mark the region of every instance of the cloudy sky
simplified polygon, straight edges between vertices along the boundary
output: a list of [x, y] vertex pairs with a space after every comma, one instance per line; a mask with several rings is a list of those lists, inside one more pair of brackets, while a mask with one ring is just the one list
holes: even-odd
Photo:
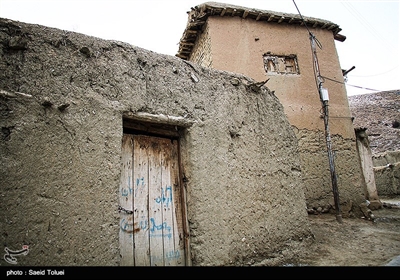
[[[187, 23], [187, 12], [190, 8], [207, 1], [179, 0], [0, 0], [0, 17], [29, 23], [33, 23], [81, 33], [105, 39], [121, 41], [156, 52], [169, 55], [175, 55], [178, 50], [178, 44]], [[400, 5], [399, 0], [393, 1], [380, 0], [376, 1], [305, 0], [220, 0], [220, 2], [258, 9], [298, 14], [295, 3], [303, 16], [313, 17], [331, 21], [339, 25], [342, 29], [341, 33], [348, 38], [343, 42], [336, 42], [340, 62], [342, 69], [356, 68], [349, 73], [346, 87], [348, 95], [364, 94], [379, 91], [400, 89], [400, 74], [399, 17]]]

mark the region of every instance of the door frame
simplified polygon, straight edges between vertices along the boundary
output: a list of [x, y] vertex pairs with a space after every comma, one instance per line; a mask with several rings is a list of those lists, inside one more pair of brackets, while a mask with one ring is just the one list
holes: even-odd
[[[179, 118], [169, 118], [165, 119], [165, 115], [161, 115], [161, 119], [158, 115], [151, 115], [147, 114], [143, 115], [135, 115], [129, 114], [128, 116], [124, 115], [123, 120], [123, 134], [144, 135], [172, 139], [178, 141], [177, 147], [178, 149], [178, 170], [180, 194], [179, 200], [181, 205], [183, 230], [184, 253], [185, 266], [191, 266], [190, 247], [189, 224], [187, 216], [187, 182], [182, 159], [182, 150], [187, 150], [181, 146], [185, 141], [186, 128], [194, 123], [190, 121], [183, 121]], [[126, 205], [122, 199], [121, 193], [119, 191], [119, 200], [120, 224], [122, 220], [122, 215], [127, 214], [133, 214], [132, 204], [126, 206], [131, 209], [126, 209], [122, 206]], [[123, 256], [125, 249], [123, 243], [125, 244], [120, 234], [119, 241], [120, 245], [121, 261], [121, 265], [134, 265], [133, 261], [123, 262]], [[121, 189], [123, 182], [123, 173], [121, 173], [121, 182], [119, 188]], [[133, 232], [133, 216], [132, 219], [132, 227], [129, 229]], [[121, 165], [121, 171], [124, 172], [124, 167]], [[121, 233], [122, 228], [122, 224], [119, 228]], [[179, 123], [173, 120], [179, 120]], [[133, 244], [129, 246], [134, 246]]]

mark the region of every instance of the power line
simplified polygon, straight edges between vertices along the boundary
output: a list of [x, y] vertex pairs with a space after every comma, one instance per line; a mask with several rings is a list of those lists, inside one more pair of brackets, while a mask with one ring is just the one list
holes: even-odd
[[319, 68], [318, 61], [316, 57], [316, 50], [314, 50], [314, 44], [318, 44], [316, 45], [321, 49], [322, 49], [322, 45], [315, 36], [310, 30], [307, 25], [297, 5], [294, 0], [292, 0], [301, 19], [308, 32], [310, 40], [312, 45], [313, 63], [314, 76], [316, 84], [318, 91], [322, 83], [321, 78], [319, 71]]
[[337, 186], [337, 177], [335, 169], [334, 156], [332, 149], [332, 141], [329, 126], [329, 115], [328, 104], [327, 91], [326, 89], [322, 87], [323, 79], [321, 75], [320, 76], [319, 65], [315, 46], [316, 42], [321, 49], [322, 47], [319, 42], [316, 38], [310, 31], [307, 26], [294, 0], [292, 0], [301, 18], [309, 33], [309, 37], [313, 56], [314, 76], [317, 83], [317, 88], [320, 96], [320, 100], [322, 104], [322, 108], [324, 112], [324, 117], [325, 134], [327, 150], [330, 170], [331, 179], [334, 202], [336, 210], [336, 218], [339, 223], [342, 223], [342, 217], [340, 207], [340, 201], [339, 194]]
[[383, 90], [378, 90], [364, 87], [348, 84], [344, 84], [347, 86], [355, 87], [356, 88], [368, 90], [377, 92], [381, 92]]
[[387, 40], [381, 35], [382, 33], [376, 30], [374, 26], [350, 3], [347, 1], [341, 1], [340, 3], [359, 21], [361, 25], [363, 25], [366, 29], [368, 31], [380, 41], [384, 42], [390, 46], [393, 50], [398, 51], [395, 47], [391, 42]]
[[371, 77], [383, 75], [388, 73], [398, 68], [400, 66], [398, 65], [393, 68], [389, 70], [382, 73], [370, 75], [349, 75], [352, 77]]
[[368, 88], [355, 85], [351, 85], [337, 80], [323, 76], [321, 76], [322, 78], [338, 83], [343, 84], [347, 86], [355, 87], [357, 88], [364, 89], [372, 91], [376, 91], [379, 92], [383, 90], [379, 90]]
[[[348, 11], [354, 15], [361, 24], [365, 26], [364, 22], [368, 25], [367, 30], [368, 30], [375, 36], [380, 37], [379, 34], [374, 28], [355, 8], [351, 3], [345, 2], [341, 2], [341, 3]], [[316, 78], [322, 78], [349, 86], [357, 88], [362, 89], [379, 92], [382, 90], [378, 90], [364, 87], [355, 85], [348, 84], [343, 82], [326, 77], [324, 77], [319, 74], [316, 73], [319, 72], [319, 67], [317, 62], [313, 63], [315, 75], [318, 77]], [[294, 0], [293, 1], [293, 2], [299, 15], [305, 26], [310, 36], [310, 38], [314, 39], [320, 49], [322, 49], [322, 45], [317, 39], [313, 33], [311, 32], [306, 23], [297, 5]], [[380, 74], [374, 75], [366, 76], [364, 77], [368, 77], [375, 76], [385, 74], [396, 69], [399, 65], [396, 66], [396, 67], [390, 70]], [[322, 82], [318, 83], [316, 79], [318, 89], [321, 86]], [[315, 55], [316, 57], [316, 52]]]

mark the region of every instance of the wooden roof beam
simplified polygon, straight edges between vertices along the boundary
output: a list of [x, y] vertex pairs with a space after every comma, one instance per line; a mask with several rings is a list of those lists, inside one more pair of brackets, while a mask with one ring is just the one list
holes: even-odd
[[189, 59], [188, 58], [188, 56], [183, 55], [179, 53], [178, 53], [174, 56], [176, 56], [185, 60]]
[[224, 16], [226, 12], [227, 9], [225, 8], [223, 8], [220, 14], [220, 16]]
[[249, 12], [248, 10], [245, 10], [242, 17], [244, 20], [246, 18]]
[[194, 43], [192, 42], [181, 42], [181, 46], [182, 45], [194, 46]]
[[193, 22], [187, 24], [189, 25], [187, 25], [189, 28], [199, 26], [200, 24], [200, 26], [204, 25], [205, 21], [197, 21]]
[[331, 30], [337, 27], [336, 25], [331, 25], [326, 29]]
[[325, 29], [328, 25], [328, 23], [324, 23], [321, 27], [321, 29]]
[[335, 36], [334, 34], [334, 39], [338, 41], [342, 42], [346, 40], [346, 36], [340, 34], [336, 34]]

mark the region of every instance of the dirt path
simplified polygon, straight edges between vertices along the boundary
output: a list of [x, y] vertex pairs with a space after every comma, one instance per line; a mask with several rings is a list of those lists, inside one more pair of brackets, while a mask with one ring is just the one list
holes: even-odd
[[[305, 258], [301, 260], [299, 265], [310, 266], [384, 266], [400, 255], [400, 197], [393, 199], [381, 199], [385, 206], [381, 209], [373, 211], [374, 221], [358, 218], [350, 218], [344, 219], [342, 224], [338, 223], [335, 216], [330, 214], [316, 215], [310, 215], [309, 218], [315, 237], [315, 242], [310, 248]], [[398, 261], [396, 266], [400, 266]]]

